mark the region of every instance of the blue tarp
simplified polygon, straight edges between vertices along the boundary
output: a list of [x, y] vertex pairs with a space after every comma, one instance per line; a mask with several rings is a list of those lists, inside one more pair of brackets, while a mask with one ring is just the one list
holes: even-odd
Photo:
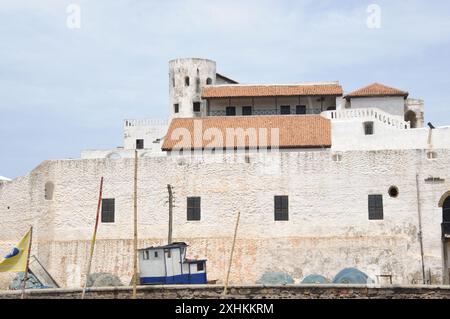
[[259, 284], [270, 285], [278, 285], [293, 284], [294, 282], [293, 278], [288, 274], [287, 273], [279, 272], [267, 272], [262, 275], [262, 277], [255, 283]]
[[342, 270], [333, 278], [333, 283], [338, 284], [362, 284], [373, 283], [375, 282], [366, 275], [366, 274], [359, 270], [355, 268], [347, 268]]
[[301, 284], [325, 284], [330, 282], [327, 278], [321, 275], [316, 274], [312, 274], [305, 277], [301, 282]]

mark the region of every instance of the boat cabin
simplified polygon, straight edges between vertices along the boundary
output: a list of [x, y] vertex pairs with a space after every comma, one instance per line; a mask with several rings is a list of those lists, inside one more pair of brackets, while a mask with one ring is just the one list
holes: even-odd
[[140, 269], [140, 284], [207, 284], [206, 267], [206, 260], [192, 260], [186, 258], [187, 243], [179, 242], [163, 246], [151, 247], [140, 249], [138, 253]]

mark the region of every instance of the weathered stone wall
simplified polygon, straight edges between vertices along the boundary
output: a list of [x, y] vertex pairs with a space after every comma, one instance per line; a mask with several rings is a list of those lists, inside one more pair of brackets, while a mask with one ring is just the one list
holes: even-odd
[[[276, 286], [246, 285], [248, 286], [232, 286], [228, 288], [227, 298], [234, 299], [349, 299], [450, 299], [450, 287], [445, 286], [387, 286], [383, 287], [348, 285], [298, 285]], [[150, 286], [137, 288], [137, 299], [208, 299], [212, 298], [217, 299], [222, 298], [223, 286], [219, 285], [212, 285], [198, 286]], [[82, 289], [46, 289], [27, 291], [27, 299], [80, 299]], [[92, 288], [86, 294], [86, 299], [130, 299], [132, 295], [132, 287], [113, 287], [109, 288]], [[0, 291], [0, 299], [20, 299], [21, 291]]]
[[[248, 163], [243, 154], [225, 155], [218, 160], [213, 156], [197, 159], [186, 157], [160, 157], [139, 159], [139, 247], [166, 243], [168, 223], [167, 183], [174, 187], [174, 239], [189, 243], [188, 258], [208, 258], [207, 267], [209, 279], [222, 281], [226, 272], [237, 211], [242, 212], [230, 281], [235, 284], [254, 283], [265, 271], [282, 271], [290, 274], [298, 282], [307, 275], [315, 273], [331, 278], [345, 267], [357, 267], [375, 279], [378, 274], [390, 274], [396, 284], [422, 283], [418, 220], [416, 173], [419, 177], [420, 206], [423, 218], [424, 254], [425, 268], [434, 283], [442, 283], [443, 267], [441, 234], [442, 210], [437, 205], [444, 193], [450, 190], [450, 150], [436, 150], [440, 156], [435, 160], [428, 160], [424, 150], [342, 152], [342, 161], [334, 162], [329, 150], [250, 155]], [[126, 285], [130, 282], [132, 269], [133, 208], [132, 201], [134, 159], [46, 161], [26, 176], [0, 186], [0, 251], [2, 255], [15, 244], [32, 224], [35, 231], [32, 251], [63, 287], [81, 287], [89, 245], [94, 223], [100, 177], [105, 177], [103, 198], [116, 198], [115, 224], [100, 224], [92, 272], [109, 272], [119, 276]], [[383, 194], [384, 221], [368, 221], [367, 194]], [[274, 195], [289, 195], [289, 221], [274, 222]], [[201, 196], [201, 222], [186, 221], [186, 196]], [[53, 200], [44, 200], [44, 185], [51, 180], [55, 186]], [[400, 192], [398, 198], [390, 198], [387, 192], [391, 185], [397, 186]], [[0, 278], [1, 287], [6, 288], [11, 276], [2, 274]], [[424, 180], [430, 176], [443, 178], [442, 182], [429, 183]]]

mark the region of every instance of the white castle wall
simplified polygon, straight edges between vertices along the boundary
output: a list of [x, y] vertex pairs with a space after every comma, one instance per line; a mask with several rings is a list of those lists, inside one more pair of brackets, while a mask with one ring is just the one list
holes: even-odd
[[[331, 150], [258, 154], [249, 154], [250, 162], [246, 163], [244, 155], [223, 155], [223, 161], [212, 161], [212, 157], [194, 160], [188, 157], [162, 157], [142, 158], [139, 163], [139, 247], [166, 242], [168, 217], [167, 183], [174, 187], [174, 239], [190, 243], [188, 258], [208, 258], [208, 279], [224, 280], [237, 210], [242, 213], [231, 277], [231, 283], [254, 283], [265, 271], [283, 271], [289, 273], [298, 281], [308, 274], [317, 273], [331, 278], [344, 267], [357, 267], [374, 277], [378, 274], [392, 274], [394, 283], [419, 283], [422, 279], [418, 233], [416, 174], [419, 174], [420, 204], [422, 212], [426, 272], [430, 271], [435, 284], [442, 281], [441, 209], [437, 206], [441, 196], [450, 189], [450, 154], [448, 150], [437, 150], [439, 158], [429, 161], [424, 150], [390, 151], [356, 151], [342, 152], [342, 162], [333, 162]], [[92, 272], [109, 272], [119, 275], [124, 283], [129, 284], [132, 273], [133, 208], [132, 203], [133, 177], [133, 159], [76, 160], [46, 161], [26, 176], [0, 186], [0, 251], [2, 255], [18, 241], [31, 224], [35, 227], [33, 252], [62, 286], [78, 287], [82, 284], [89, 243], [93, 229], [100, 177], [105, 176], [104, 198], [116, 198], [116, 220], [114, 224], [100, 224]], [[368, 221], [367, 194], [383, 194], [385, 220], [381, 221]], [[289, 221], [274, 222], [273, 195], [289, 195]], [[202, 218], [199, 222], [186, 221], [186, 196], [201, 196]], [[50, 181], [55, 185], [53, 200], [44, 200], [44, 184]], [[390, 198], [386, 192], [391, 185], [398, 186], [400, 193], [399, 198]], [[6, 288], [11, 275], [0, 274], [0, 287]], [[431, 176], [443, 178], [445, 182], [429, 184], [424, 180]]]

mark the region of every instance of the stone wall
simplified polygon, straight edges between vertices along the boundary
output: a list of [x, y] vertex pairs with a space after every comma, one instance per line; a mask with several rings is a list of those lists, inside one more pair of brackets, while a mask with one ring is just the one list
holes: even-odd
[[[450, 286], [395, 286], [377, 287], [350, 285], [303, 285], [271, 286], [247, 285], [245, 286], [229, 286], [227, 298], [232, 299], [328, 299], [443, 299], [450, 299]], [[217, 299], [222, 298], [223, 286], [217, 285], [194, 286], [159, 286], [137, 287], [137, 299]], [[27, 291], [27, 299], [80, 299], [82, 289], [45, 289]], [[113, 287], [109, 288], [92, 288], [86, 294], [86, 299], [131, 299], [132, 293], [132, 287]], [[16, 299], [21, 297], [21, 291], [0, 291], [0, 299]]]

